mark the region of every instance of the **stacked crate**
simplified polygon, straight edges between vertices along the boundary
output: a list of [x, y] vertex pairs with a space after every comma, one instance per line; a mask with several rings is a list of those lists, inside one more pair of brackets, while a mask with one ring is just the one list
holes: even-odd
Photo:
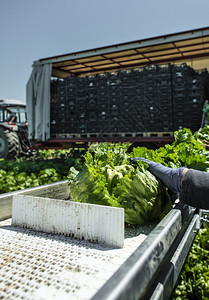
[[86, 96], [86, 106], [85, 119], [87, 132], [92, 133], [97, 133], [98, 131], [98, 107], [97, 84], [97, 77], [95, 76], [88, 76], [90, 77], [85, 77], [86, 83], [85, 98]]
[[146, 132], [147, 128], [144, 128], [147, 126], [149, 118], [149, 111], [147, 103], [147, 100], [145, 96], [144, 89], [144, 79], [143, 75], [144, 73], [142, 68], [138, 68], [140, 69], [134, 69], [132, 70], [133, 92], [133, 99], [131, 99], [132, 109], [132, 114], [133, 112], [132, 118], [134, 125], [133, 125], [135, 132]]
[[153, 132], [158, 132], [159, 130], [159, 111], [157, 97], [157, 66], [151, 65], [153, 66], [144, 67], [143, 72], [143, 79], [144, 93], [144, 97], [146, 101], [145, 111], [148, 111], [147, 115], [148, 119], [146, 119], [145, 125], [146, 131]]
[[77, 97], [77, 78], [72, 76], [65, 79], [66, 89], [67, 96], [66, 97], [67, 102], [65, 107], [66, 109], [65, 113], [67, 116], [66, 125], [67, 123], [67, 132], [76, 133], [77, 133], [78, 127], [78, 116]]
[[201, 71], [198, 71], [195, 76], [190, 76], [187, 83], [188, 85], [188, 100], [189, 120], [188, 127], [192, 130], [196, 130], [197, 127], [200, 127], [202, 116], [202, 111], [204, 102], [206, 98], [205, 79], [205, 70]]
[[159, 114], [158, 125], [159, 132], [172, 132], [173, 130], [173, 111], [172, 92], [171, 94], [172, 88], [171, 68], [170, 64], [165, 64], [167, 65], [162, 65], [157, 67], [157, 89], [156, 87], [157, 95], [158, 110]]
[[[87, 83], [86, 77], [78, 77], [76, 80], [76, 103], [77, 115], [78, 125], [77, 132], [81, 134], [83, 134], [87, 132], [87, 111], [86, 113], [87, 105], [87, 99], [86, 95]], [[70, 129], [69, 133], [71, 133], [73, 134], [72, 130]]]
[[119, 81], [118, 89], [118, 93], [119, 97], [118, 101], [120, 106], [119, 109], [120, 113], [119, 115], [120, 123], [120, 127], [119, 132], [129, 133], [135, 130], [135, 124], [133, 116], [134, 112], [134, 91], [133, 86], [134, 88], [133, 75], [131, 71], [132, 70], [123, 70], [118, 73], [118, 83]]
[[204, 80], [204, 76], [200, 73], [191, 68], [185, 64], [180, 66], [172, 65], [172, 84], [173, 106], [173, 113], [174, 117], [173, 122], [174, 126], [174, 130], [182, 129], [183, 127], [187, 127], [194, 131], [199, 129], [201, 123], [202, 111], [203, 106], [206, 95], [205, 94]]
[[110, 115], [110, 104], [108, 100], [108, 90], [107, 75], [106, 73], [104, 74], [98, 74], [97, 77], [96, 75], [98, 84], [97, 85], [97, 93], [98, 113], [98, 124], [100, 132], [105, 132], [106, 130], [107, 125], [109, 124], [111, 120]]
[[107, 87], [108, 95], [106, 100], [109, 104], [109, 121], [106, 125], [105, 130], [103, 130], [103, 132], [116, 134], [120, 132], [121, 126], [120, 117], [121, 111], [120, 92], [120, 88], [119, 73], [117, 72], [111, 72], [107, 73]]
[[50, 128], [51, 130], [51, 135], [55, 135], [59, 132], [58, 121], [58, 97], [57, 92], [58, 84], [58, 80], [52, 80], [51, 83], [51, 112], [50, 110], [51, 124]]
[[145, 67], [106, 73], [82, 77], [71, 76], [61, 80], [53, 80], [51, 84], [51, 134], [90, 136], [101, 134], [123, 134], [127, 135], [159, 132], [168, 133], [182, 128], [187, 127], [194, 131], [199, 129], [201, 122], [203, 104], [206, 98], [205, 87], [208, 77], [208, 71], [196, 71], [185, 64], [181, 65], [176, 65], [167, 64], [163, 65], [153, 65]]

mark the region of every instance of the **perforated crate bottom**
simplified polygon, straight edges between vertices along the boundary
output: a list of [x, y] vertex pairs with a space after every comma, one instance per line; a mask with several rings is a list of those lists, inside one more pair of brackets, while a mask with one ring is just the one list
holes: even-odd
[[74, 239], [59, 235], [47, 234], [12, 226], [11, 219], [0, 223], [0, 299], [32, 299], [36, 300], [47, 299], [90, 299], [144, 240], [153, 227], [152, 224], [139, 231], [131, 229], [126, 231], [125, 246], [121, 249], [114, 249], [102, 245]]

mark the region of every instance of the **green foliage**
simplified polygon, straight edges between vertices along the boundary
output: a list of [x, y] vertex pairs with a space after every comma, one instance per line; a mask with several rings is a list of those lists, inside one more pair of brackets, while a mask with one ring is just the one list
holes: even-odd
[[92, 154], [92, 149], [85, 154], [85, 165], [78, 175], [76, 174], [69, 179], [70, 183], [70, 189], [71, 195], [74, 201], [90, 203], [118, 207], [123, 207], [125, 212], [125, 222], [131, 224], [143, 224], [149, 221], [159, 220], [165, 208], [165, 204], [169, 201], [170, 205], [166, 208], [167, 212], [171, 207], [170, 200], [165, 187], [149, 172], [146, 169], [144, 163], [139, 164], [136, 168], [130, 164], [130, 155], [127, 153], [128, 145], [110, 144], [98, 144], [93, 153]]
[[200, 140], [200, 141], [204, 143], [205, 141], [209, 142], [209, 125], [205, 125], [204, 127], [198, 130], [195, 134], [195, 138]]
[[4, 193], [25, 189], [31, 187], [33, 187], [51, 183], [54, 182], [60, 181], [62, 180], [61, 176], [57, 173], [55, 169], [47, 169], [40, 171], [36, 176], [33, 172], [29, 175], [23, 172], [19, 172], [18, 168], [17, 168], [12, 171], [7, 172], [3, 170], [0, 170], [0, 193]]
[[0, 193], [5, 193], [28, 188], [42, 185], [66, 179], [69, 173], [69, 169], [73, 167], [80, 171], [82, 163], [83, 152], [79, 151], [69, 150], [40, 150], [35, 156], [30, 159], [21, 158], [15, 161], [0, 159]]
[[204, 171], [207, 171], [209, 167], [209, 152], [207, 151], [205, 146], [200, 139], [197, 138], [197, 134], [193, 135], [190, 129], [185, 128], [176, 132], [175, 133], [175, 140], [170, 146], [169, 144], [162, 148], [162, 147], [156, 150], [149, 150], [145, 148], [137, 148], [133, 149], [133, 156], [138, 156], [146, 158], [163, 164], [169, 167], [177, 167], [186, 166], [186, 167]]
[[209, 104], [206, 104], [203, 110], [204, 113], [205, 111], [205, 116], [207, 121], [209, 121]]
[[193, 299], [202, 299], [204, 300], [209, 299], [209, 227], [200, 229], [200, 230], [196, 236], [188, 257], [182, 271], [179, 282], [175, 289], [173, 293], [172, 300]]
[[170, 146], [169, 144], [156, 150], [150, 150], [144, 147], [133, 148], [132, 153], [127, 154], [128, 144], [123, 145], [107, 143], [95, 145], [90, 149], [85, 156], [85, 165], [80, 173], [72, 173], [69, 178], [71, 195], [75, 201], [85, 202], [122, 207], [125, 209], [125, 221], [132, 224], [142, 224], [147, 221], [155, 219], [161, 215], [165, 204], [169, 203], [165, 189], [151, 173], [146, 170], [147, 164], [140, 161], [135, 169], [129, 162], [130, 157], [143, 157], [163, 164], [169, 167], [179, 167], [184, 166], [195, 169], [205, 171], [209, 170], [209, 153], [202, 141], [197, 134], [192, 134], [191, 130], [185, 128], [175, 132], [175, 140]]

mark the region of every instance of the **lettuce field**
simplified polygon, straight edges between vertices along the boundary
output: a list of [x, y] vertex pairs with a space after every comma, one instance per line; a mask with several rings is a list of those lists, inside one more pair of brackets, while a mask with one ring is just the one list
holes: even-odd
[[3, 159], [0, 160], [0, 194], [42, 185], [58, 181], [64, 180], [68, 177], [69, 170], [73, 165], [77, 170], [81, 169], [83, 161], [83, 155], [82, 151], [74, 150], [41, 150], [30, 158], [21, 158], [14, 161], [11, 160], [7, 161]]

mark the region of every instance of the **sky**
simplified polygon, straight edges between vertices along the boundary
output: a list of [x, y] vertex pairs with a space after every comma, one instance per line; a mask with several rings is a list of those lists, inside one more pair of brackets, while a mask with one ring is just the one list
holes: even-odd
[[19, 99], [26, 103], [26, 85], [32, 71], [32, 66], [33, 62], [39, 59], [100, 47], [168, 34], [205, 27], [209, 27], [209, 0], [203, 0], [104, 0], [11, 0], [0, 0], [0, 99]]

